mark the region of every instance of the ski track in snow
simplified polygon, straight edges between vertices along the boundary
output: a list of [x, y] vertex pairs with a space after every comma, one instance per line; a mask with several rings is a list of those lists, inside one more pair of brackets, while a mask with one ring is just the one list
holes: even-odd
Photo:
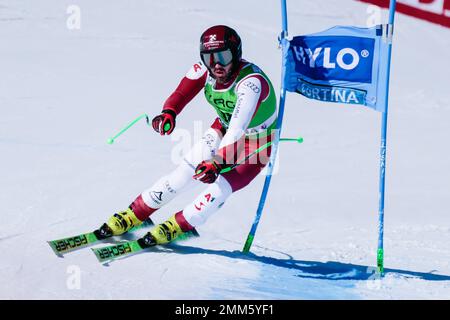
[[[243, 38], [244, 57], [258, 64], [271, 78], [275, 87], [279, 87], [280, 51], [276, 48], [280, 23], [279, 2], [274, 1], [261, 6], [259, 1], [253, 0], [225, 7], [217, 1], [134, 1], [78, 0], [82, 21], [80, 30], [67, 30], [67, 8], [73, 1], [42, 0], [37, 3], [22, 0], [2, 0], [0, 4], [0, 133], [2, 222], [0, 226], [0, 299], [450, 299], [450, 220], [449, 211], [450, 151], [448, 147], [450, 107], [447, 73], [450, 69], [450, 30], [398, 14], [393, 51], [387, 161], [387, 189], [385, 227], [386, 276], [380, 280], [374, 272], [377, 239], [379, 114], [369, 109], [308, 101], [299, 95], [288, 94], [283, 132], [285, 136], [304, 136], [304, 143], [295, 147], [280, 147], [279, 161], [252, 251], [245, 256], [241, 250], [255, 213], [264, 177], [260, 175], [252, 185], [232, 196], [219, 213], [198, 229], [202, 237], [156, 249], [103, 265], [99, 264], [90, 249], [82, 249], [58, 259], [45, 241], [93, 230], [113, 213], [126, 207], [136, 196], [173, 167], [171, 153], [177, 142], [155, 134], [143, 123], [135, 126], [110, 146], [105, 140], [142, 112], [155, 115], [191, 64], [198, 59], [198, 37], [207, 26], [222, 23], [235, 27]], [[315, 32], [337, 25], [366, 25], [366, 5], [355, 0], [289, 1], [289, 26], [291, 35]], [[177, 128], [194, 132], [193, 121], [202, 121], [205, 130], [215, 115], [199, 94], [177, 120]], [[152, 217], [157, 224], [187, 204], [201, 185], [182, 195]], [[80, 287], [73, 287], [74, 271], [79, 271]], [[140, 230], [127, 238], [132, 239], [146, 232]]]

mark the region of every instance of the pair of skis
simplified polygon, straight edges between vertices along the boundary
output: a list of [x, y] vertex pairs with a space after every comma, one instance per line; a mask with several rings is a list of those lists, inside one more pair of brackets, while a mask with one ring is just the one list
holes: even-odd
[[[131, 255], [155, 246], [156, 244], [147, 242], [145, 236], [136, 240], [124, 241], [104, 247], [96, 248], [92, 248], [93, 251], [100, 263], [106, 263], [118, 258]], [[60, 257], [67, 253], [71, 252], [94, 245], [110, 238], [102, 239], [97, 236], [95, 231], [87, 233], [81, 234], [75, 236], [49, 241], [48, 243], [56, 255]], [[194, 229], [179, 236], [175, 241], [184, 240], [193, 237], [199, 237], [199, 233]], [[142, 223], [142, 224], [131, 229], [129, 233], [146, 227], [150, 227], [154, 225], [153, 221], [149, 218]]]

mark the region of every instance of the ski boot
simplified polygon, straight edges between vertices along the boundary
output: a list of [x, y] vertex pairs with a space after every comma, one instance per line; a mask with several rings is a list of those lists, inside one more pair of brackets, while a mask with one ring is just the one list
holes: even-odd
[[138, 240], [141, 247], [144, 248], [150, 247], [156, 245], [166, 244], [173, 241], [180, 236], [184, 234], [181, 228], [177, 222], [174, 215], [165, 222], [156, 226], [142, 238]]
[[99, 229], [94, 232], [98, 239], [103, 239], [123, 234], [127, 232], [134, 227], [139, 226], [143, 221], [139, 220], [131, 209], [130, 207], [126, 210], [115, 214], [108, 220], [108, 222], [103, 224]]

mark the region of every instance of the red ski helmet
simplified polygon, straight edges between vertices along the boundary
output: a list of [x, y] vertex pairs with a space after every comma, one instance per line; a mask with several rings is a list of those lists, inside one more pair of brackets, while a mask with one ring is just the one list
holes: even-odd
[[230, 64], [228, 63], [233, 62], [233, 70], [237, 69], [242, 56], [242, 45], [240, 37], [234, 29], [224, 25], [217, 25], [209, 28], [201, 34], [200, 43], [200, 55], [203, 62], [208, 69], [212, 68], [216, 62], [224, 66]]

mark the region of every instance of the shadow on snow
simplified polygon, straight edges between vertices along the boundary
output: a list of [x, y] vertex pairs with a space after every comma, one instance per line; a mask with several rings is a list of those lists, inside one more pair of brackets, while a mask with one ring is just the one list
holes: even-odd
[[[213, 250], [182, 245], [173, 244], [167, 247], [179, 254], [208, 254], [259, 262], [265, 264], [288, 269], [300, 271], [297, 276], [303, 278], [307, 278], [333, 280], [372, 280], [377, 278], [376, 272], [376, 268], [369, 266], [357, 265], [332, 261], [324, 262], [296, 260], [291, 257], [287, 259], [283, 259], [261, 256], [251, 253], [246, 254], [240, 251]], [[385, 275], [391, 274], [406, 278], [414, 278], [431, 281], [450, 281], [450, 276], [435, 274], [432, 272], [427, 273], [396, 269], [385, 268]]]

